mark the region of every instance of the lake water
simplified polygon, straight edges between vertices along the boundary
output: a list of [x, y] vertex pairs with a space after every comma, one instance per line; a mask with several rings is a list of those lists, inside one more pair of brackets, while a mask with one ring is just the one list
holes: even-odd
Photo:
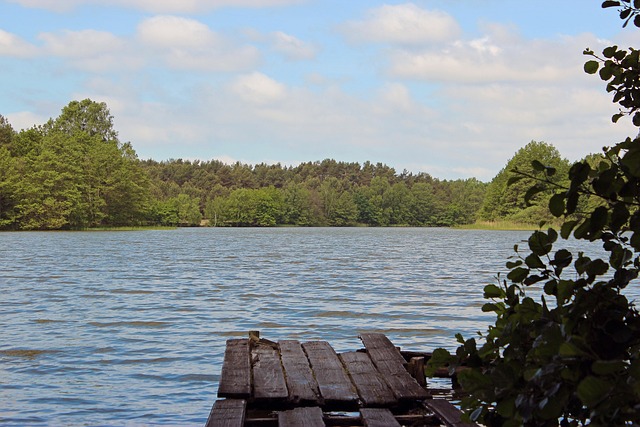
[[415, 350], [430, 350], [439, 346], [455, 348], [455, 332], [469, 336], [490, 324], [492, 317], [481, 312], [483, 285], [494, 283], [496, 273], [504, 270], [504, 262], [513, 252], [513, 245], [527, 238], [530, 233], [416, 228], [310, 228], [236, 229], [209, 228], [118, 232], [0, 233], [0, 426], [46, 425], [131, 426], [151, 425], [202, 426], [215, 399], [225, 343], [231, 337], [246, 337], [249, 330], [259, 330], [265, 339], [329, 340], [338, 351], [359, 348], [358, 331], [384, 331], [396, 345]]

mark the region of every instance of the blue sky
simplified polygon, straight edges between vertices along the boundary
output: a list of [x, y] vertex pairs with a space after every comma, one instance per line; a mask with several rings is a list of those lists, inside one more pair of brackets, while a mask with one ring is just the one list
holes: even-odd
[[628, 121], [613, 126], [609, 118], [616, 110], [598, 77], [584, 75], [582, 49], [589, 47], [597, 51], [610, 44], [637, 47], [637, 29], [623, 29], [614, 9], [601, 10], [599, 0], [429, 0], [408, 2], [360, 0], [0, 0], [0, 111], [17, 130], [46, 122], [71, 100], [89, 98], [107, 103], [122, 141], [131, 141], [140, 158], [162, 160], [173, 158], [293, 164], [330, 158], [341, 161], [384, 162], [399, 171], [426, 172], [440, 179], [475, 178], [488, 182], [517, 150], [532, 140], [549, 142], [571, 161], [638, 132]]

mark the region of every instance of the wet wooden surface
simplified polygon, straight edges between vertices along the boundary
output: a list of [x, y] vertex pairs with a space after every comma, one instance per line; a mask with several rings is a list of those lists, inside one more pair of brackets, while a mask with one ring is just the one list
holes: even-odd
[[262, 339], [255, 331], [248, 339], [229, 339], [227, 344], [217, 397], [225, 399], [216, 401], [205, 427], [284, 426], [323, 426], [327, 425], [372, 426], [376, 427], [407, 425], [415, 426], [440, 425], [462, 427], [461, 412], [448, 401], [433, 399], [425, 386], [423, 366], [424, 359], [410, 363], [384, 334], [364, 333], [360, 335], [365, 350], [338, 353], [325, 341], [308, 341], [284, 340], [277, 343]]

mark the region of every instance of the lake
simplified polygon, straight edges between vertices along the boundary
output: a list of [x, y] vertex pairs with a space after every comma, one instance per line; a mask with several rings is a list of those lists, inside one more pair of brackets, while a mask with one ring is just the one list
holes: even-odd
[[470, 336], [490, 323], [493, 316], [481, 312], [483, 286], [494, 281], [516, 244], [529, 237], [530, 232], [518, 232], [419, 228], [283, 228], [249, 229], [200, 228], [192, 229], [109, 232], [68, 232], [0, 233], [0, 327], [0, 424], [4, 426], [45, 425], [135, 426], [146, 425], [202, 426], [214, 401], [226, 339], [247, 336], [248, 330], [259, 330], [266, 339], [328, 340], [338, 351], [359, 348], [358, 331], [385, 332], [395, 344], [411, 350], [430, 350], [439, 346], [455, 348], [455, 332]]

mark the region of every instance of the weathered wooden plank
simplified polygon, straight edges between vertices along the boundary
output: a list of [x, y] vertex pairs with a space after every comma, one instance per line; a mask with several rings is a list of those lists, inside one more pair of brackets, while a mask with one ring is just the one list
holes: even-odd
[[419, 385], [413, 377], [408, 372], [404, 366], [406, 362], [398, 350], [388, 338], [384, 334], [376, 333], [363, 333], [360, 336], [371, 359], [384, 378], [396, 397], [400, 400], [419, 400], [426, 399], [429, 395], [427, 391]]
[[401, 425], [396, 419], [390, 410], [386, 408], [361, 408], [360, 412], [363, 424], [366, 427], [401, 427]]
[[339, 355], [347, 370], [364, 406], [391, 406], [398, 403], [398, 401], [391, 390], [374, 365], [368, 354], [360, 352], [347, 352]]
[[281, 363], [278, 349], [268, 344], [257, 342], [252, 347], [251, 353], [253, 365], [253, 396], [256, 401], [286, 400], [288, 396], [288, 392]]
[[451, 403], [449, 401], [442, 399], [430, 399], [425, 402], [425, 406], [436, 414], [441, 421], [450, 427], [462, 427], [479, 426], [475, 423], [471, 423], [463, 422], [461, 418], [463, 413]]
[[278, 343], [280, 350], [281, 359], [285, 374], [286, 381], [289, 394], [288, 400], [294, 403], [313, 404], [318, 404], [320, 394], [317, 383], [313, 375], [309, 362], [299, 341], [293, 340], [283, 340]]
[[322, 410], [318, 407], [301, 407], [286, 411], [278, 412], [278, 427], [324, 427], [323, 414]]
[[421, 387], [426, 387], [427, 383], [425, 375], [425, 361], [424, 357], [412, 357], [407, 365], [407, 369], [410, 374], [417, 382]]
[[235, 398], [248, 398], [251, 394], [251, 369], [249, 340], [245, 339], [230, 339], [226, 341], [226, 346], [218, 392], [218, 397]]
[[326, 404], [350, 404], [354, 403], [358, 400], [358, 396], [341, 362], [333, 348], [325, 341], [304, 342], [303, 347], [316, 378], [321, 396]]
[[243, 427], [245, 422], [246, 402], [245, 400], [233, 399], [217, 400], [213, 406], [207, 421], [205, 427]]

